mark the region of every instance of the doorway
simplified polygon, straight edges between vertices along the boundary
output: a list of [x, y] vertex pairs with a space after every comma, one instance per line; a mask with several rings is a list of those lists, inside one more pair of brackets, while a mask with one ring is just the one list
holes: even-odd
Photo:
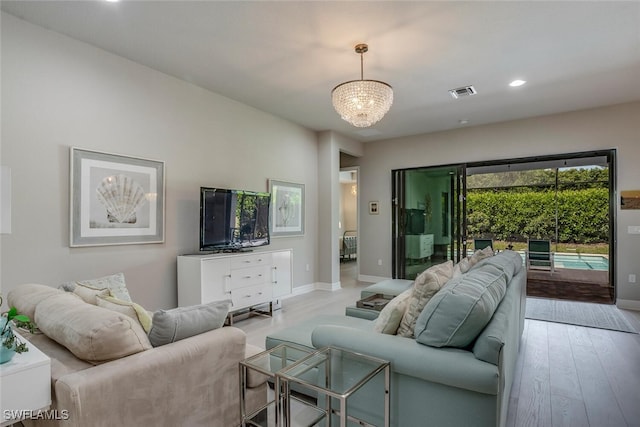
[[340, 280], [342, 288], [356, 285], [359, 272], [358, 263], [359, 248], [358, 241], [358, 167], [346, 167], [340, 169], [340, 195], [338, 229], [338, 239], [340, 263]]
[[[513, 249], [520, 253], [527, 268], [528, 280], [527, 292], [529, 296], [606, 303], [615, 303], [615, 244], [615, 150], [602, 151], [437, 167], [393, 171], [394, 187], [394, 277], [411, 279], [432, 264], [450, 259], [455, 262], [473, 252], [478, 244], [490, 242], [495, 250]], [[531, 246], [535, 242], [541, 242], [551, 261], [541, 266], [531, 262], [530, 256], [541, 250]], [[416, 250], [424, 250], [424, 235], [433, 235], [433, 253], [426, 259], [416, 256]], [[447, 204], [444, 199], [451, 196], [459, 198], [457, 203], [449, 199]], [[449, 185], [448, 195], [444, 197], [447, 176]], [[415, 219], [423, 217], [424, 223]]]
[[464, 195], [465, 178], [465, 169], [463, 165], [441, 167], [393, 170], [392, 181], [393, 203], [392, 224], [394, 236], [393, 243], [393, 276], [399, 278], [413, 279], [428, 267], [449, 260], [457, 262], [465, 251], [462, 231], [465, 223]]

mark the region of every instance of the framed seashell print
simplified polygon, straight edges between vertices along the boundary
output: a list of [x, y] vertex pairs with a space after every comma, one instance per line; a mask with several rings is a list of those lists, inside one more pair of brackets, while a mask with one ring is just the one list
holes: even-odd
[[70, 247], [133, 244], [160, 243], [164, 242], [164, 198], [165, 189], [164, 162], [160, 161], [107, 153], [72, 147], [70, 153]]

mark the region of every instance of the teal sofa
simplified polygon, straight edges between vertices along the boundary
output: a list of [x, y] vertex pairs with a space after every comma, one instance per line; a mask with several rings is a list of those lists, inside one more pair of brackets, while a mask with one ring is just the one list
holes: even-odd
[[[509, 400], [524, 323], [526, 292], [526, 273], [519, 255], [508, 250], [479, 263], [460, 277], [450, 280], [428, 303], [417, 322], [416, 330], [426, 330], [424, 318], [430, 318], [438, 329], [430, 336], [426, 333], [417, 339], [377, 333], [372, 330], [375, 321], [351, 316], [319, 316], [269, 335], [266, 339], [266, 347], [271, 348], [283, 342], [292, 342], [314, 348], [334, 346], [391, 361], [391, 425], [395, 427], [420, 426], [505, 426]], [[469, 316], [467, 312], [471, 307], [487, 306], [487, 300], [478, 299], [474, 304], [456, 300], [465, 290], [466, 284], [481, 281], [502, 281], [504, 293], [497, 292], [488, 285], [484, 294], [497, 305], [487, 324], [467, 345], [454, 347], [426, 345], [418, 341], [437, 343], [449, 327], [441, 315], [448, 312], [454, 317]], [[375, 425], [382, 426], [382, 411], [378, 401], [383, 379], [380, 375], [351, 399], [348, 413]]]

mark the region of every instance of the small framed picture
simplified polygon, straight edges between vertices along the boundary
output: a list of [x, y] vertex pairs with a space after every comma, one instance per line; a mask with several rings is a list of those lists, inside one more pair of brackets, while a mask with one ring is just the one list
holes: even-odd
[[378, 201], [370, 201], [369, 204], [369, 214], [371, 215], [375, 215], [379, 214], [379, 210]]

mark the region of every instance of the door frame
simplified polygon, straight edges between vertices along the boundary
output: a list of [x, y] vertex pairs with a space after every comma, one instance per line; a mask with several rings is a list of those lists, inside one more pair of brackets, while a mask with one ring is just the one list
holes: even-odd
[[[617, 211], [618, 195], [616, 178], [617, 174], [617, 167], [616, 160], [617, 152], [616, 148], [538, 156], [491, 160], [486, 161], [417, 167], [392, 170], [392, 277], [397, 278], [399, 272], [405, 273], [402, 267], [404, 263], [404, 236], [396, 238], [398, 229], [401, 225], [397, 217], [398, 211], [398, 204], [404, 201], [404, 182], [397, 182], [396, 176], [399, 172], [413, 170], [458, 167], [463, 169], [457, 176], [463, 176], [461, 186], [462, 192], [461, 208], [462, 218], [457, 220], [460, 230], [458, 235], [463, 241], [459, 246], [466, 255], [467, 226], [466, 217], [466, 169], [474, 167], [485, 167], [515, 164], [559, 161], [595, 157], [606, 157], [609, 165], [609, 282], [613, 290], [612, 298], [614, 305], [617, 299], [617, 271], [616, 267], [617, 223]], [[452, 228], [452, 239], [454, 234]]]

